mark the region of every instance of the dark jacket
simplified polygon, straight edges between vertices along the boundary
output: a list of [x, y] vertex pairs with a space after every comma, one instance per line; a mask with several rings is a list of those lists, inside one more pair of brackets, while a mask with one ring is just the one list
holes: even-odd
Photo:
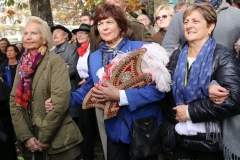
[[[222, 105], [218, 105], [214, 103], [208, 98], [197, 100], [189, 103], [188, 108], [189, 114], [193, 123], [201, 122], [218, 121], [231, 116], [235, 115], [240, 114], [240, 103], [239, 99], [240, 95], [240, 65], [235, 55], [232, 51], [225, 47], [221, 45], [217, 44], [213, 56], [212, 71], [211, 80], [215, 80], [223, 87], [230, 91], [229, 97], [225, 101]], [[206, 139], [206, 134], [199, 134], [196, 136], [181, 136], [181, 140], [180, 142], [182, 147], [186, 148], [191, 149], [201, 150], [207, 152], [214, 152], [219, 150], [219, 144]], [[173, 79], [174, 73], [182, 46], [179, 50], [174, 51], [170, 59], [170, 64], [169, 62], [168, 68]], [[167, 118], [173, 123], [176, 124], [175, 115], [174, 111], [171, 108], [171, 111], [166, 113]], [[170, 103], [169, 104], [172, 108], [176, 106], [173, 96], [172, 92], [169, 92], [166, 96]]]

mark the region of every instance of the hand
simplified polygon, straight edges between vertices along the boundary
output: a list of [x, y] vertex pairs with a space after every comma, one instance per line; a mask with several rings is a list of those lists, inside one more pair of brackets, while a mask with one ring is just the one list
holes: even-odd
[[54, 106], [53, 108], [52, 101], [52, 99], [50, 98], [46, 100], [45, 103], [45, 107], [46, 113], [47, 113], [53, 110]]
[[66, 65], [68, 69], [69, 67], [68, 63], [67, 62]]
[[35, 152], [39, 150], [40, 149], [42, 148], [38, 146], [37, 143], [37, 139], [34, 137], [31, 138], [25, 141], [25, 147], [29, 149], [31, 152]]
[[212, 102], [216, 104], [221, 104], [227, 99], [229, 95], [229, 91], [224, 88], [220, 86], [215, 84], [211, 84], [208, 88], [209, 93], [209, 97]]
[[234, 49], [235, 53], [238, 53], [239, 47], [238, 43], [235, 43], [234, 45]]
[[176, 118], [175, 119], [180, 122], [186, 122], [184, 121], [188, 120], [186, 112], [187, 106], [188, 105], [180, 105], [178, 106], [177, 106], [173, 108], [176, 112]]
[[85, 78], [81, 80], [78, 84], [80, 86], [86, 83], [86, 79]]
[[47, 143], [42, 142], [40, 139], [38, 140], [37, 141], [37, 145], [41, 147], [40, 148], [39, 151], [42, 152], [42, 150], [46, 150], [49, 146], [49, 144]]
[[98, 102], [111, 101], [120, 101], [120, 96], [118, 88], [117, 88], [108, 82], [104, 82], [101, 86], [97, 85], [96, 85], [92, 88], [93, 92], [93, 97], [97, 98], [98, 100]]

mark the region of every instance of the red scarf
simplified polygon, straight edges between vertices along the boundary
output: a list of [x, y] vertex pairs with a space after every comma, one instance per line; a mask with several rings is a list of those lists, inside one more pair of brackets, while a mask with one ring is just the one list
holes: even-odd
[[90, 43], [88, 40], [86, 43], [82, 45], [78, 48], [78, 52], [79, 56], [81, 56], [82, 57], [86, 52]]
[[14, 101], [18, 106], [20, 105], [21, 107], [26, 108], [28, 107], [28, 104], [31, 97], [31, 78], [37, 68], [39, 63], [40, 63], [44, 56], [47, 50], [47, 48], [46, 46], [42, 46], [34, 53], [30, 54], [30, 57], [27, 56], [29, 56], [29, 52], [26, 50], [23, 54], [20, 60], [19, 73], [20, 77], [15, 93], [16, 91], [16, 95]]

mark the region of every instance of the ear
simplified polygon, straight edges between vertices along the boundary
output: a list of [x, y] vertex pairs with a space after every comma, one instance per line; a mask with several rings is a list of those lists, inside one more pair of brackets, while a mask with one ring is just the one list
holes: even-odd
[[209, 25], [209, 32], [211, 35], [215, 27], [215, 24], [213, 23]]
[[90, 21], [90, 26], [94, 25], [93, 24], [93, 20]]

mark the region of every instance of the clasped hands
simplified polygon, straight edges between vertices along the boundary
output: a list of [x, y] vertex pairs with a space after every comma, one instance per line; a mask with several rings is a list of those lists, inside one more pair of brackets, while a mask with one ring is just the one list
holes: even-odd
[[32, 152], [40, 151], [41, 153], [44, 149], [45, 151], [49, 146], [49, 144], [47, 143], [42, 142], [41, 140], [38, 140], [34, 137], [31, 138], [25, 141], [25, 147], [27, 148]]
[[[91, 89], [93, 92], [92, 96], [96, 98], [97, 100], [97, 102], [114, 101], [120, 101], [120, 96], [119, 89], [114, 86], [107, 81], [106, 81], [101, 84], [102, 85], [97, 84], [96, 83], [92, 89]], [[54, 106], [52, 104], [52, 99], [50, 98], [45, 101], [45, 105], [46, 113], [49, 113], [52, 109], [53, 111]]]

